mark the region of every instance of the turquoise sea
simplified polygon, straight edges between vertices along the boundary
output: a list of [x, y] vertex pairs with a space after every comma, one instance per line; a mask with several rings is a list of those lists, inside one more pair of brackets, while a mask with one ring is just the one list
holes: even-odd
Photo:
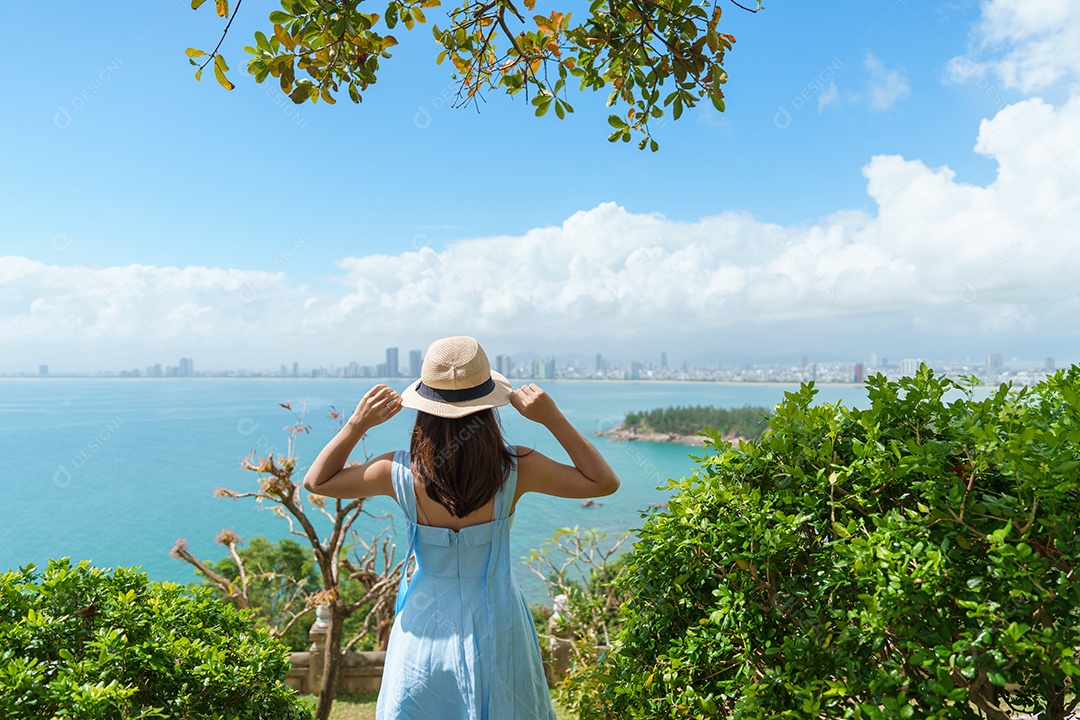
[[[289, 533], [287, 523], [251, 499], [215, 499], [214, 489], [255, 490], [256, 476], [241, 469], [240, 461], [250, 453], [284, 452], [288, 444], [285, 429], [295, 418], [278, 403], [306, 408], [310, 434], [298, 437], [301, 472], [338, 427], [328, 415], [330, 405], [348, 414], [373, 381], [334, 379], [95, 379], [0, 379], [0, 443], [5, 464], [4, 498], [0, 503], [0, 568], [7, 569], [66, 555], [105, 567], [141, 565], [152, 579], [186, 583], [197, 579], [189, 565], [168, 556], [177, 538], [184, 537], [193, 553], [206, 560], [225, 555], [213, 539], [225, 527], [247, 538], [260, 534], [279, 539]], [[519, 501], [512, 538], [512, 555], [522, 558], [563, 526], [596, 527], [613, 534], [641, 525], [640, 510], [667, 499], [666, 480], [692, 474], [694, 448], [674, 444], [622, 443], [593, 439], [622, 479], [621, 490], [590, 509], [575, 501], [531, 494]], [[702, 383], [603, 381], [546, 381], [541, 383], [575, 426], [588, 435], [619, 423], [627, 412], [675, 405], [772, 406], [796, 386]], [[501, 414], [508, 442], [537, 448], [564, 462], [567, 456], [545, 430], [506, 407]], [[368, 434], [367, 451], [373, 454], [407, 447], [413, 414], [407, 410]], [[356, 527], [368, 536], [402, 527], [395, 503], [379, 497], [364, 506], [375, 517], [362, 519]], [[821, 385], [818, 400], [865, 404], [864, 387]], [[543, 586], [522, 562], [518, 575], [531, 602], [545, 600]], [[390, 383], [399, 390], [408, 383]]]

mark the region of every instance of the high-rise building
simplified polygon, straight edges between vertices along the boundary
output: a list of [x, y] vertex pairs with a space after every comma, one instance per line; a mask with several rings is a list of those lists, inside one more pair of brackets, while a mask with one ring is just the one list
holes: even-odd
[[865, 380], [865, 374], [864, 365], [861, 363], [857, 363], [854, 368], [854, 383], [863, 383]]
[[666, 351], [661, 351], [661, 358], [660, 365], [661, 369], [667, 369], [668, 365], [668, 360]]
[[177, 376], [182, 377], [190, 377], [194, 376], [194, 362], [192, 358], [184, 357], [180, 359], [177, 371]]
[[420, 376], [422, 367], [423, 355], [422, 350], [410, 350], [409, 355], [409, 376], [415, 378]]
[[999, 370], [1003, 368], [1003, 355], [999, 353], [991, 353], [986, 355], [986, 370]]
[[49, 376], [49, 367], [47, 364], [39, 365], [39, 376]]
[[904, 376], [913, 376], [917, 374], [923, 362], [921, 358], [904, 358], [901, 363], [901, 371]]
[[545, 361], [544, 368], [544, 379], [556, 379], [556, 360], [554, 357], [550, 357]]
[[397, 377], [399, 374], [399, 361], [398, 356], [399, 352], [397, 347], [391, 347], [386, 349], [386, 377]]
[[385, 377], [390, 377], [390, 371], [388, 363], [381, 363], [376, 366], [376, 377], [387, 378]]
[[541, 367], [539, 359], [534, 358], [530, 364], [530, 371], [529, 378], [539, 379], [541, 376]]
[[294, 361], [292, 368], [292, 377], [299, 377], [299, 365], [298, 361]]
[[603, 357], [601, 353], [597, 353], [595, 357], [595, 370], [599, 372], [605, 370]]
[[506, 377], [510, 377], [513, 369], [513, 364], [509, 355], [500, 354], [496, 356], [496, 364], [495, 371]]
[[1045, 359], [1045, 363], [1044, 368], [1047, 372], [1052, 372], [1056, 370], [1056, 365], [1054, 357], [1047, 356]]

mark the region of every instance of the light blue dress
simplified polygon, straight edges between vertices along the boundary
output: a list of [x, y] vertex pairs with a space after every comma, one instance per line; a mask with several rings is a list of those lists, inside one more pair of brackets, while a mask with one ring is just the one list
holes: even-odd
[[403, 577], [398, 593], [396, 616], [390, 636], [375, 720], [555, 720], [534, 626], [527, 604], [510, 568], [509, 535], [513, 520], [511, 512], [518, 474], [513, 469], [494, 499], [493, 521], [457, 530], [418, 524], [409, 452], [398, 451], [393, 459], [393, 488], [404, 514], [408, 538], [407, 560], [412, 555], [418, 564], [409, 582]]

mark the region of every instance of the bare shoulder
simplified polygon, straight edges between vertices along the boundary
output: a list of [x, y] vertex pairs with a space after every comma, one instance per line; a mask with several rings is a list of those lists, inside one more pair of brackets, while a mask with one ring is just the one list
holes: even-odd
[[528, 492], [534, 492], [566, 498], [588, 498], [611, 494], [618, 487], [617, 479], [614, 484], [598, 482], [584, 475], [577, 467], [558, 462], [534, 449], [518, 446], [518, 483], [516, 491], [516, 498]]
[[373, 484], [378, 486], [383, 491], [380, 494], [388, 495], [397, 500], [393, 487], [393, 469], [394, 459], [396, 455], [396, 451], [390, 451], [377, 456], [373, 458], [369, 462], [371, 466], [371, 480]]
[[363, 498], [384, 495], [396, 498], [393, 491], [393, 464], [394, 452], [386, 452], [362, 463], [346, 466], [324, 482], [308, 489], [312, 492], [325, 496], [341, 498]]

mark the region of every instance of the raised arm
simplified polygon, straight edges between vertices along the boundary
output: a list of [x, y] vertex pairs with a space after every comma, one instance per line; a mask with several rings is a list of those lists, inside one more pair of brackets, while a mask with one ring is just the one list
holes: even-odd
[[303, 480], [304, 487], [310, 491], [325, 496], [341, 498], [354, 498], [387, 495], [393, 496], [392, 483], [392, 452], [380, 455], [360, 465], [344, 467], [351, 453], [364, 434], [373, 427], [390, 419], [402, 409], [400, 398], [394, 390], [384, 385], [376, 385], [366, 393], [349, 419], [337, 434], [321, 451], [309, 468]]
[[570, 457], [573, 466], [557, 462], [535, 451], [521, 453], [518, 462], [518, 495], [527, 492], [537, 492], [566, 498], [588, 498], [609, 495], [618, 489], [620, 482], [614, 471], [593, 444], [572, 426], [555, 404], [554, 400], [535, 384], [528, 384], [511, 393], [510, 403], [526, 418], [543, 425], [548, 429]]

